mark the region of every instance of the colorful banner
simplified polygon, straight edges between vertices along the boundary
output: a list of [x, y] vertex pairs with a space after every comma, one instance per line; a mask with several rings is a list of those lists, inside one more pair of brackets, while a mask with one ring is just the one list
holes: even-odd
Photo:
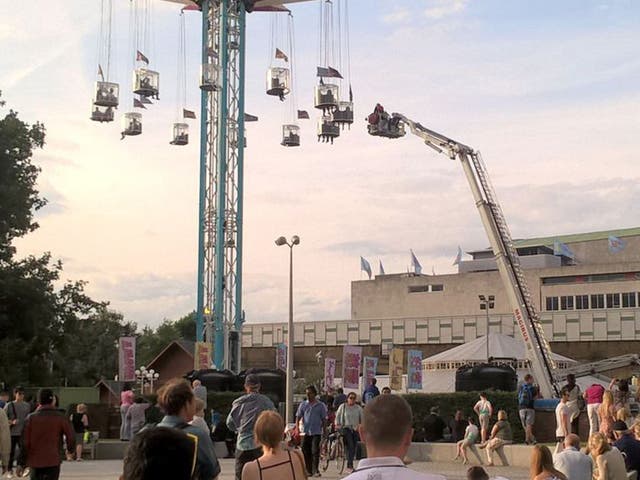
[[359, 379], [361, 371], [362, 357], [362, 348], [357, 346], [345, 345], [343, 349], [342, 369], [343, 387], [353, 389], [359, 389]]
[[408, 379], [408, 388], [422, 390], [422, 351], [418, 350], [409, 350], [407, 358], [408, 367], [407, 365]]
[[325, 357], [324, 376], [324, 385], [326, 390], [333, 388], [334, 384], [335, 373], [336, 365], [336, 358]]
[[363, 367], [364, 387], [366, 388], [370, 383], [371, 379], [375, 378], [377, 369], [378, 361], [378, 357], [371, 357], [365, 356], [363, 360]]
[[212, 359], [212, 353], [211, 344], [204, 342], [195, 342], [194, 361], [194, 370], [208, 369], [211, 367]]
[[135, 370], [135, 359], [136, 341], [135, 337], [119, 337], [119, 370], [118, 377], [119, 381], [128, 382], [136, 381]]
[[392, 390], [401, 391], [402, 389], [403, 361], [403, 349], [393, 348], [390, 353], [389, 364], [390, 387]]
[[278, 343], [276, 347], [276, 368], [281, 370], [286, 371], [287, 357], [287, 348], [286, 344], [282, 343]]

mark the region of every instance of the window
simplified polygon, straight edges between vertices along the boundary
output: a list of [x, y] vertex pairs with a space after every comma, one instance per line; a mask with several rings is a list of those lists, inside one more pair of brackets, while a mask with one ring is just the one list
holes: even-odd
[[607, 294], [606, 297], [606, 302], [607, 308], [620, 308], [620, 295], [619, 293], [616, 293], [612, 294]]
[[621, 294], [622, 296], [622, 307], [625, 308], [632, 308], [636, 307], [637, 303], [636, 302], [636, 292], [627, 292]]
[[588, 295], [576, 295], [575, 298], [576, 309], [578, 310], [583, 309], [589, 309], [589, 299]]
[[558, 310], [558, 298], [557, 296], [555, 297], [546, 297], [546, 310], [549, 311], [554, 310]]
[[601, 309], [605, 308], [605, 298], [604, 294], [592, 294], [590, 297], [591, 304], [591, 308], [594, 309]]
[[419, 293], [428, 292], [429, 290], [429, 286], [427, 285], [418, 285], [416, 286], [409, 286], [408, 289], [409, 293]]
[[560, 299], [560, 309], [563, 310], [573, 310], [574, 308], [574, 297], [572, 296], [561, 296]]
[[442, 284], [438, 284], [436, 285], [431, 285], [431, 291], [434, 292], [438, 291], [442, 291], [444, 290], [444, 286]]

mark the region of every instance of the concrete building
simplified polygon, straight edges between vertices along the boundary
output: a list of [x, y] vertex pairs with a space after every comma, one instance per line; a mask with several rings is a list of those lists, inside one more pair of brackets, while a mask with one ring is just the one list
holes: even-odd
[[[426, 357], [493, 332], [516, 335], [513, 318], [491, 249], [467, 252], [473, 259], [461, 261], [456, 274], [440, 275], [418, 275], [410, 273], [379, 275], [370, 280], [353, 281], [351, 285], [351, 318], [347, 320], [297, 323], [295, 331], [296, 361], [313, 363], [317, 351], [340, 358], [341, 346], [347, 344], [362, 345], [384, 359], [392, 345], [421, 349]], [[519, 240], [515, 242], [528, 283], [553, 351], [578, 360], [595, 360], [625, 353], [638, 353], [640, 342], [640, 228], [627, 229]], [[286, 323], [248, 324], [243, 327], [243, 365], [273, 366], [274, 358], [273, 347], [286, 339]], [[487, 312], [480, 309], [479, 295], [495, 295], [495, 308]], [[561, 252], [556, 251], [563, 243], [566, 248]]]

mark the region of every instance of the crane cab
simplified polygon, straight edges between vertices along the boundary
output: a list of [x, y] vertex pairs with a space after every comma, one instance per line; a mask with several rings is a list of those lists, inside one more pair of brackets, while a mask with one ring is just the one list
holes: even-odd
[[268, 95], [277, 96], [282, 100], [284, 100], [284, 96], [290, 92], [290, 72], [288, 68], [282, 67], [270, 67], [267, 71], [267, 80], [266, 92]]
[[110, 122], [114, 120], [114, 111], [113, 107], [102, 107], [92, 104], [92, 108], [90, 120], [102, 123], [105, 122]]
[[207, 91], [215, 91], [219, 90], [220, 86], [220, 69], [218, 65], [210, 63], [201, 64], [200, 87], [201, 89]]
[[379, 136], [393, 139], [402, 137], [406, 134], [404, 124], [400, 120], [400, 118], [389, 115], [380, 104], [377, 104], [373, 112], [366, 118], [367, 122], [367, 129], [369, 134], [373, 136]]
[[142, 114], [135, 112], [125, 112], [122, 121], [122, 135], [131, 136], [140, 135], [142, 132]]
[[340, 127], [332, 121], [332, 117], [329, 115], [324, 115], [318, 119], [317, 129], [318, 141], [325, 143], [329, 142], [333, 144], [333, 140], [340, 135]]
[[183, 146], [188, 144], [189, 140], [189, 125], [185, 123], [173, 123], [173, 140], [169, 143], [172, 145]]
[[334, 110], [332, 114], [333, 122], [338, 125], [344, 128], [345, 124], [350, 127], [354, 120], [353, 102], [347, 101], [339, 101], [336, 110]]
[[117, 107], [119, 103], [119, 84], [111, 82], [97, 81], [95, 87], [95, 95], [93, 103], [94, 105], [102, 107]]
[[134, 71], [133, 82], [133, 93], [146, 97], [152, 97], [158, 99], [159, 97], [159, 73], [145, 68], [138, 68]]
[[281, 145], [288, 147], [300, 146], [300, 126], [293, 124], [285, 124], [282, 128], [282, 140]]
[[320, 109], [325, 113], [330, 112], [336, 109], [338, 105], [339, 95], [339, 87], [335, 84], [327, 84], [321, 83], [315, 87], [315, 108]]

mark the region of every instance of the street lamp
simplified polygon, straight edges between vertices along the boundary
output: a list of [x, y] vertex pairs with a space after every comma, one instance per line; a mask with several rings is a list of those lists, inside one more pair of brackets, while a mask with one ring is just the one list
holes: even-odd
[[480, 309], [486, 311], [486, 329], [487, 333], [486, 338], [486, 347], [487, 363], [490, 357], [489, 350], [489, 310], [494, 308], [495, 304], [495, 295], [488, 295], [486, 298], [485, 295], [479, 295], [478, 297], [480, 301]]
[[144, 387], [146, 383], [150, 384], [151, 393], [153, 393], [153, 388], [154, 382], [158, 380], [160, 374], [153, 369], [147, 369], [144, 365], [137, 369], [135, 371], [136, 378], [140, 384], [140, 392], [142, 396], [144, 393]]
[[294, 235], [289, 243], [283, 235], [275, 240], [275, 245], [280, 246], [287, 245], [290, 249], [289, 280], [289, 310], [288, 333], [288, 343], [286, 369], [286, 406], [285, 421], [288, 423], [293, 423], [293, 371], [294, 343], [293, 316], [293, 246], [300, 244], [300, 236]]

